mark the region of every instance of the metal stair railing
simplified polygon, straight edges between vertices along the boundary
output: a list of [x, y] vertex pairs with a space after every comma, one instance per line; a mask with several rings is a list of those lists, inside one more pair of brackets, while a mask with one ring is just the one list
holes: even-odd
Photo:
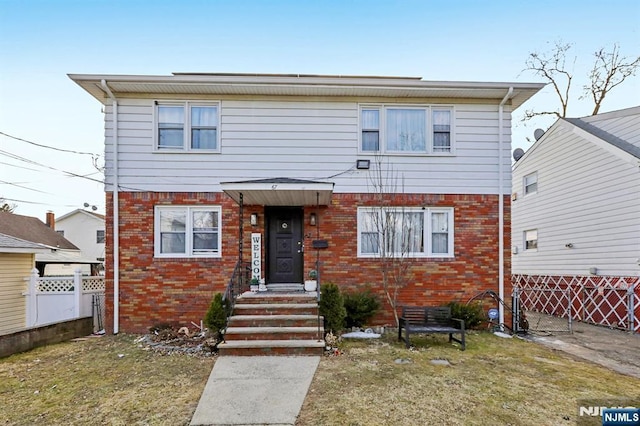
[[249, 284], [250, 264], [247, 262], [243, 262], [239, 260], [236, 264], [223, 295], [223, 300], [227, 313], [227, 323], [233, 311], [237, 297], [245, 291], [249, 290]]

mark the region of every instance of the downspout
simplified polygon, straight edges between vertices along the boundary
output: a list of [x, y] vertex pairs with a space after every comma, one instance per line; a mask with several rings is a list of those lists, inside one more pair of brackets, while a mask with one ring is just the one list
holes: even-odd
[[[504, 302], [505, 299], [504, 294], [504, 204], [503, 183], [504, 183], [503, 172], [503, 105], [509, 100], [513, 93], [513, 87], [509, 87], [508, 92], [500, 103], [499, 106], [499, 123], [498, 146], [499, 152], [498, 161], [499, 185], [498, 189], [499, 199], [499, 296], [500, 300]], [[504, 323], [504, 303], [499, 303], [499, 323], [502, 327]]]
[[101, 84], [102, 88], [112, 100], [113, 132], [112, 136], [113, 144], [113, 281], [114, 285], [113, 290], [113, 333], [118, 335], [119, 329], [119, 181], [118, 176], [119, 174], [118, 167], [118, 105], [117, 100], [108, 86], [106, 80], [102, 79]]

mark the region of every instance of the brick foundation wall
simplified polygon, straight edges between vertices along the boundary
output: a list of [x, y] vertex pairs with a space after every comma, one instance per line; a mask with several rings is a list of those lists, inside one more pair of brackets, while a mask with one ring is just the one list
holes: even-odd
[[[206, 311], [214, 293], [224, 291], [238, 257], [238, 206], [223, 193], [141, 193], [119, 192], [120, 216], [120, 303], [119, 328], [121, 332], [143, 333], [156, 323], [188, 325], [192, 322], [199, 323]], [[401, 290], [398, 299], [400, 305], [439, 305], [454, 300], [466, 302], [469, 298], [484, 290], [498, 291], [498, 197], [490, 195], [458, 195], [402, 194], [393, 202], [406, 206], [454, 207], [454, 258], [411, 259], [408, 285]], [[357, 207], [378, 205], [371, 194], [333, 194], [331, 206], [320, 206], [317, 227], [308, 225], [307, 216], [317, 208], [304, 208], [306, 243], [304, 274], [315, 268], [316, 252], [311, 249], [311, 240], [319, 238], [328, 240], [329, 248], [320, 252], [322, 282], [335, 282], [345, 291], [354, 291], [369, 286], [384, 301], [384, 293], [380, 285], [380, 260], [357, 258]], [[154, 258], [154, 205], [222, 205], [222, 258]], [[113, 193], [107, 193], [106, 256], [106, 330], [113, 332], [113, 239]], [[263, 258], [264, 256], [264, 206], [244, 206], [244, 261], [250, 261], [250, 232], [263, 232]], [[505, 202], [505, 265], [504, 274], [505, 296], [511, 295], [510, 269], [510, 199], [506, 195]], [[389, 305], [385, 303], [385, 310], [374, 319], [375, 325], [394, 325], [395, 321]], [[260, 213], [259, 227], [250, 227], [249, 216], [253, 212]]]

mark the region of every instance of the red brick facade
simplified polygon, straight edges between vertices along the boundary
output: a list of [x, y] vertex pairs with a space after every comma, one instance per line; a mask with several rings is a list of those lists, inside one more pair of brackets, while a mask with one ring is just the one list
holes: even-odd
[[[202, 320], [214, 293], [224, 291], [238, 258], [238, 206], [223, 193], [143, 193], [119, 192], [120, 249], [119, 330], [125, 332], [146, 332], [150, 326], [162, 322], [184, 325]], [[399, 304], [438, 305], [454, 300], [464, 301], [484, 290], [498, 291], [498, 197], [494, 195], [457, 195], [403, 194], [397, 198], [398, 205], [410, 206], [454, 207], [454, 258], [428, 258], [412, 259], [408, 285], [399, 294]], [[332, 196], [332, 205], [320, 207], [317, 226], [304, 229], [309, 240], [319, 238], [328, 240], [329, 248], [320, 252], [322, 282], [335, 282], [346, 292], [369, 286], [384, 299], [380, 283], [379, 260], [357, 258], [357, 207], [377, 205], [371, 194], [336, 194]], [[222, 258], [154, 258], [154, 205], [218, 205], [222, 206]], [[113, 206], [112, 193], [107, 193], [107, 235], [106, 274], [107, 330], [113, 331], [113, 268], [108, 266], [113, 264]], [[504, 199], [505, 206], [504, 277], [505, 295], [511, 295], [510, 273], [510, 200], [507, 195]], [[256, 230], [249, 225], [249, 216], [253, 211], [263, 215], [264, 206], [244, 206], [245, 262], [250, 260], [249, 240], [251, 232], [264, 232], [261, 222]], [[315, 268], [316, 252], [306, 249], [304, 273]], [[394, 324], [393, 315], [388, 308], [375, 319], [376, 324]], [[305, 208], [305, 217], [316, 208]]]

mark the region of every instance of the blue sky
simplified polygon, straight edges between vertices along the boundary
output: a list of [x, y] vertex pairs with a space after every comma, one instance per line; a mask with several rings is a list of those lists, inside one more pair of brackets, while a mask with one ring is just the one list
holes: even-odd
[[[578, 99], [596, 50], [619, 42], [623, 56], [640, 55], [640, 2], [634, 0], [533, 1], [306, 1], [64, 1], [0, 0], [0, 132], [38, 143], [74, 151], [103, 152], [103, 126], [99, 103], [68, 79], [67, 73], [130, 74], [167, 74], [181, 72], [298, 73], [324, 74], [418, 76], [428, 80], [500, 81], [543, 81], [522, 69], [530, 51], [547, 52], [556, 40], [574, 43], [573, 53], [576, 57], [573, 97], [568, 116], [583, 116], [591, 113], [592, 103]], [[88, 203], [104, 212], [104, 194], [100, 184], [13, 159], [0, 152], [0, 197], [18, 200], [16, 213], [44, 218], [45, 211], [52, 210], [59, 216]], [[0, 150], [58, 169], [82, 175], [96, 172], [89, 156], [48, 150], [0, 135]], [[528, 138], [536, 127], [549, 127], [552, 119], [524, 124], [519, 121], [526, 108], [546, 109], [558, 107], [555, 96], [548, 87], [513, 114], [513, 147], [529, 148]], [[601, 112], [640, 105], [640, 75], [609, 94]], [[98, 173], [90, 178], [102, 179]]]

